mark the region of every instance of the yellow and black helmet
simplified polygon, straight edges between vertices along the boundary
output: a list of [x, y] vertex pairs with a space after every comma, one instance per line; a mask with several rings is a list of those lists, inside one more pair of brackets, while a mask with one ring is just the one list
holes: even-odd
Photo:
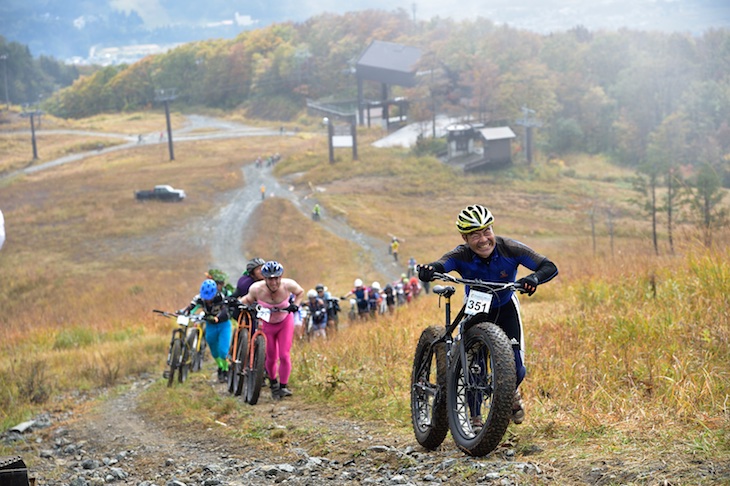
[[470, 205], [461, 211], [457, 217], [456, 226], [460, 233], [467, 234], [489, 227], [494, 223], [494, 218], [491, 212], [486, 207], [479, 205]]

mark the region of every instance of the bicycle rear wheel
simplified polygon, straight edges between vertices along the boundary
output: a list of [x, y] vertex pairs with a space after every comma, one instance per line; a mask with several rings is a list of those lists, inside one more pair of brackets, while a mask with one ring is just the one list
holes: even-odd
[[201, 370], [202, 366], [204, 347], [200, 341], [202, 338], [202, 334], [197, 328], [190, 334], [188, 345], [191, 351], [192, 355], [191, 369], [193, 372], [197, 372]]
[[424, 330], [419, 339], [414, 357], [411, 384], [411, 413], [414, 432], [418, 443], [427, 449], [434, 450], [442, 443], [448, 433], [448, 419], [446, 407], [447, 362], [446, 357], [446, 343], [433, 344], [444, 335], [444, 329], [436, 326], [432, 326]]
[[[516, 384], [516, 376], [514, 356], [510, 342], [502, 330], [493, 323], [481, 323], [468, 330], [463, 337], [467, 362], [465, 367], [462, 363], [461, 357], [457, 352], [448, 377], [448, 410], [449, 426], [454, 440], [458, 448], [471, 456], [484, 456], [490, 453], [499, 445], [511, 419], [511, 406]], [[474, 416], [481, 416], [482, 426], [474, 425]]]
[[258, 335], [252, 344], [253, 348], [253, 366], [247, 370], [245, 386], [245, 401], [253, 406], [258, 402], [263, 384], [265, 357], [265, 350], [266, 342], [263, 335]]
[[172, 344], [170, 355], [168, 379], [168, 387], [171, 387], [173, 385], [175, 376], [180, 360], [182, 352], [182, 343], [180, 338], [175, 338]]

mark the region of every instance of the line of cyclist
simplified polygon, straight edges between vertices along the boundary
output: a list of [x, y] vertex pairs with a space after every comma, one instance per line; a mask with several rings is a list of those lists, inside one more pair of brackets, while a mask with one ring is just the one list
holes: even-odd
[[213, 269], [209, 270], [199, 292], [186, 307], [179, 310], [179, 314], [202, 313], [206, 322], [205, 337], [212, 356], [217, 366], [217, 378], [220, 383], [228, 382], [229, 356], [233, 330], [241, 311], [241, 304], [266, 308], [270, 311], [265, 319], [259, 319], [266, 338], [266, 354], [265, 367], [272, 391], [272, 397], [277, 399], [292, 395], [287, 385], [291, 370], [290, 352], [294, 336], [308, 325], [307, 319], [311, 316], [315, 336], [326, 336], [326, 327], [336, 328], [340, 307], [336, 298], [332, 298], [324, 284], [318, 284], [305, 295], [303, 288], [295, 280], [282, 277], [284, 269], [279, 262], [253, 258], [247, 265], [235, 288], [227, 282], [227, 275], [219, 270]]
[[285, 269], [279, 262], [253, 258], [247, 263], [246, 268], [234, 287], [227, 282], [228, 276], [220, 270], [210, 269], [201, 285], [199, 292], [186, 307], [179, 310], [180, 314], [202, 313], [206, 322], [205, 337], [212, 356], [217, 366], [217, 378], [220, 383], [228, 382], [229, 356], [233, 331], [241, 311], [241, 303], [276, 310], [268, 314], [268, 319], [259, 319], [267, 341], [265, 367], [274, 399], [291, 396], [288, 384], [291, 368], [290, 352], [294, 339], [305, 337], [326, 338], [327, 334], [337, 330], [341, 308], [339, 302], [352, 296], [351, 303], [355, 310], [351, 313], [362, 318], [394, 311], [397, 306], [408, 303], [422, 292], [423, 286], [416, 276], [403, 274], [399, 280], [389, 283], [383, 289], [377, 281], [368, 286], [364, 285], [361, 279], [356, 279], [352, 290], [341, 298], [333, 297], [324, 284], [319, 283], [307, 292], [294, 280], [282, 277]]
[[404, 273], [401, 278], [382, 287], [378, 281], [374, 281], [370, 286], [366, 286], [360, 278], [356, 279], [353, 284], [353, 289], [339, 299], [344, 300], [350, 299], [351, 304], [350, 317], [354, 319], [356, 317], [361, 318], [374, 317], [380, 314], [391, 313], [395, 311], [396, 307], [407, 304], [420, 295], [422, 291], [428, 292], [428, 288], [414, 275], [408, 275]]

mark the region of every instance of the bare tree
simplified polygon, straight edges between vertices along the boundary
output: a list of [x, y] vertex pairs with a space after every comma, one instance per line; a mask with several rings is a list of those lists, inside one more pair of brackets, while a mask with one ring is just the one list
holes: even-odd
[[659, 176], [658, 172], [654, 166], [645, 166], [634, 181], [634, 189], [642, 195], [643, 199], [631, 200], [640, 207], [651, 217], [652, 225], [652, 238], [655, 254], [659, 255], [658, 247], [657, 224], [657, 214], [659, 210], [657, 203], [657, 195], [656, 195]]

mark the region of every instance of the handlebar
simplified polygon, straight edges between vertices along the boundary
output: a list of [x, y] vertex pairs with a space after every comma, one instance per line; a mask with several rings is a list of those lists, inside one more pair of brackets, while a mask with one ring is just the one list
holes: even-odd
[[437, 279], [449, 282], [466, 285], [491, 292], [495, 292], [503, 290], [515, 290], [524, 293], [526, 292], [522, 285], [516, 282], [491, 282], [478, 279], [467, 279], [456, 277], [446, 273], [434, 272], [434, 279]]
[[169, 312], [157, 309], [153, 309], [153, 312], [161, 315], [165, 317], [176, 318], [182, 316], [188, 317], [191, 321], [196, 322], [201, 322], [205, 320], [203, 316], [196, 314], [191, 314], [189, 315], [177, 312]]
[[176, 317], [181, 315], [183, 315], [177, 312], [173, 312], [173, 313], [161, 310], [155, 309], [153, 309], [153, 313], [157, 313], [162, 315], [166, 317]]
[[261, 306], [258, 303], [255, 308], [257, 311], [259, 308], [259, 307], [263, 308], [268, 309], [272, 312], [290, 312], [286, 306], [285, 308], [273, 307], [269, 308]]

